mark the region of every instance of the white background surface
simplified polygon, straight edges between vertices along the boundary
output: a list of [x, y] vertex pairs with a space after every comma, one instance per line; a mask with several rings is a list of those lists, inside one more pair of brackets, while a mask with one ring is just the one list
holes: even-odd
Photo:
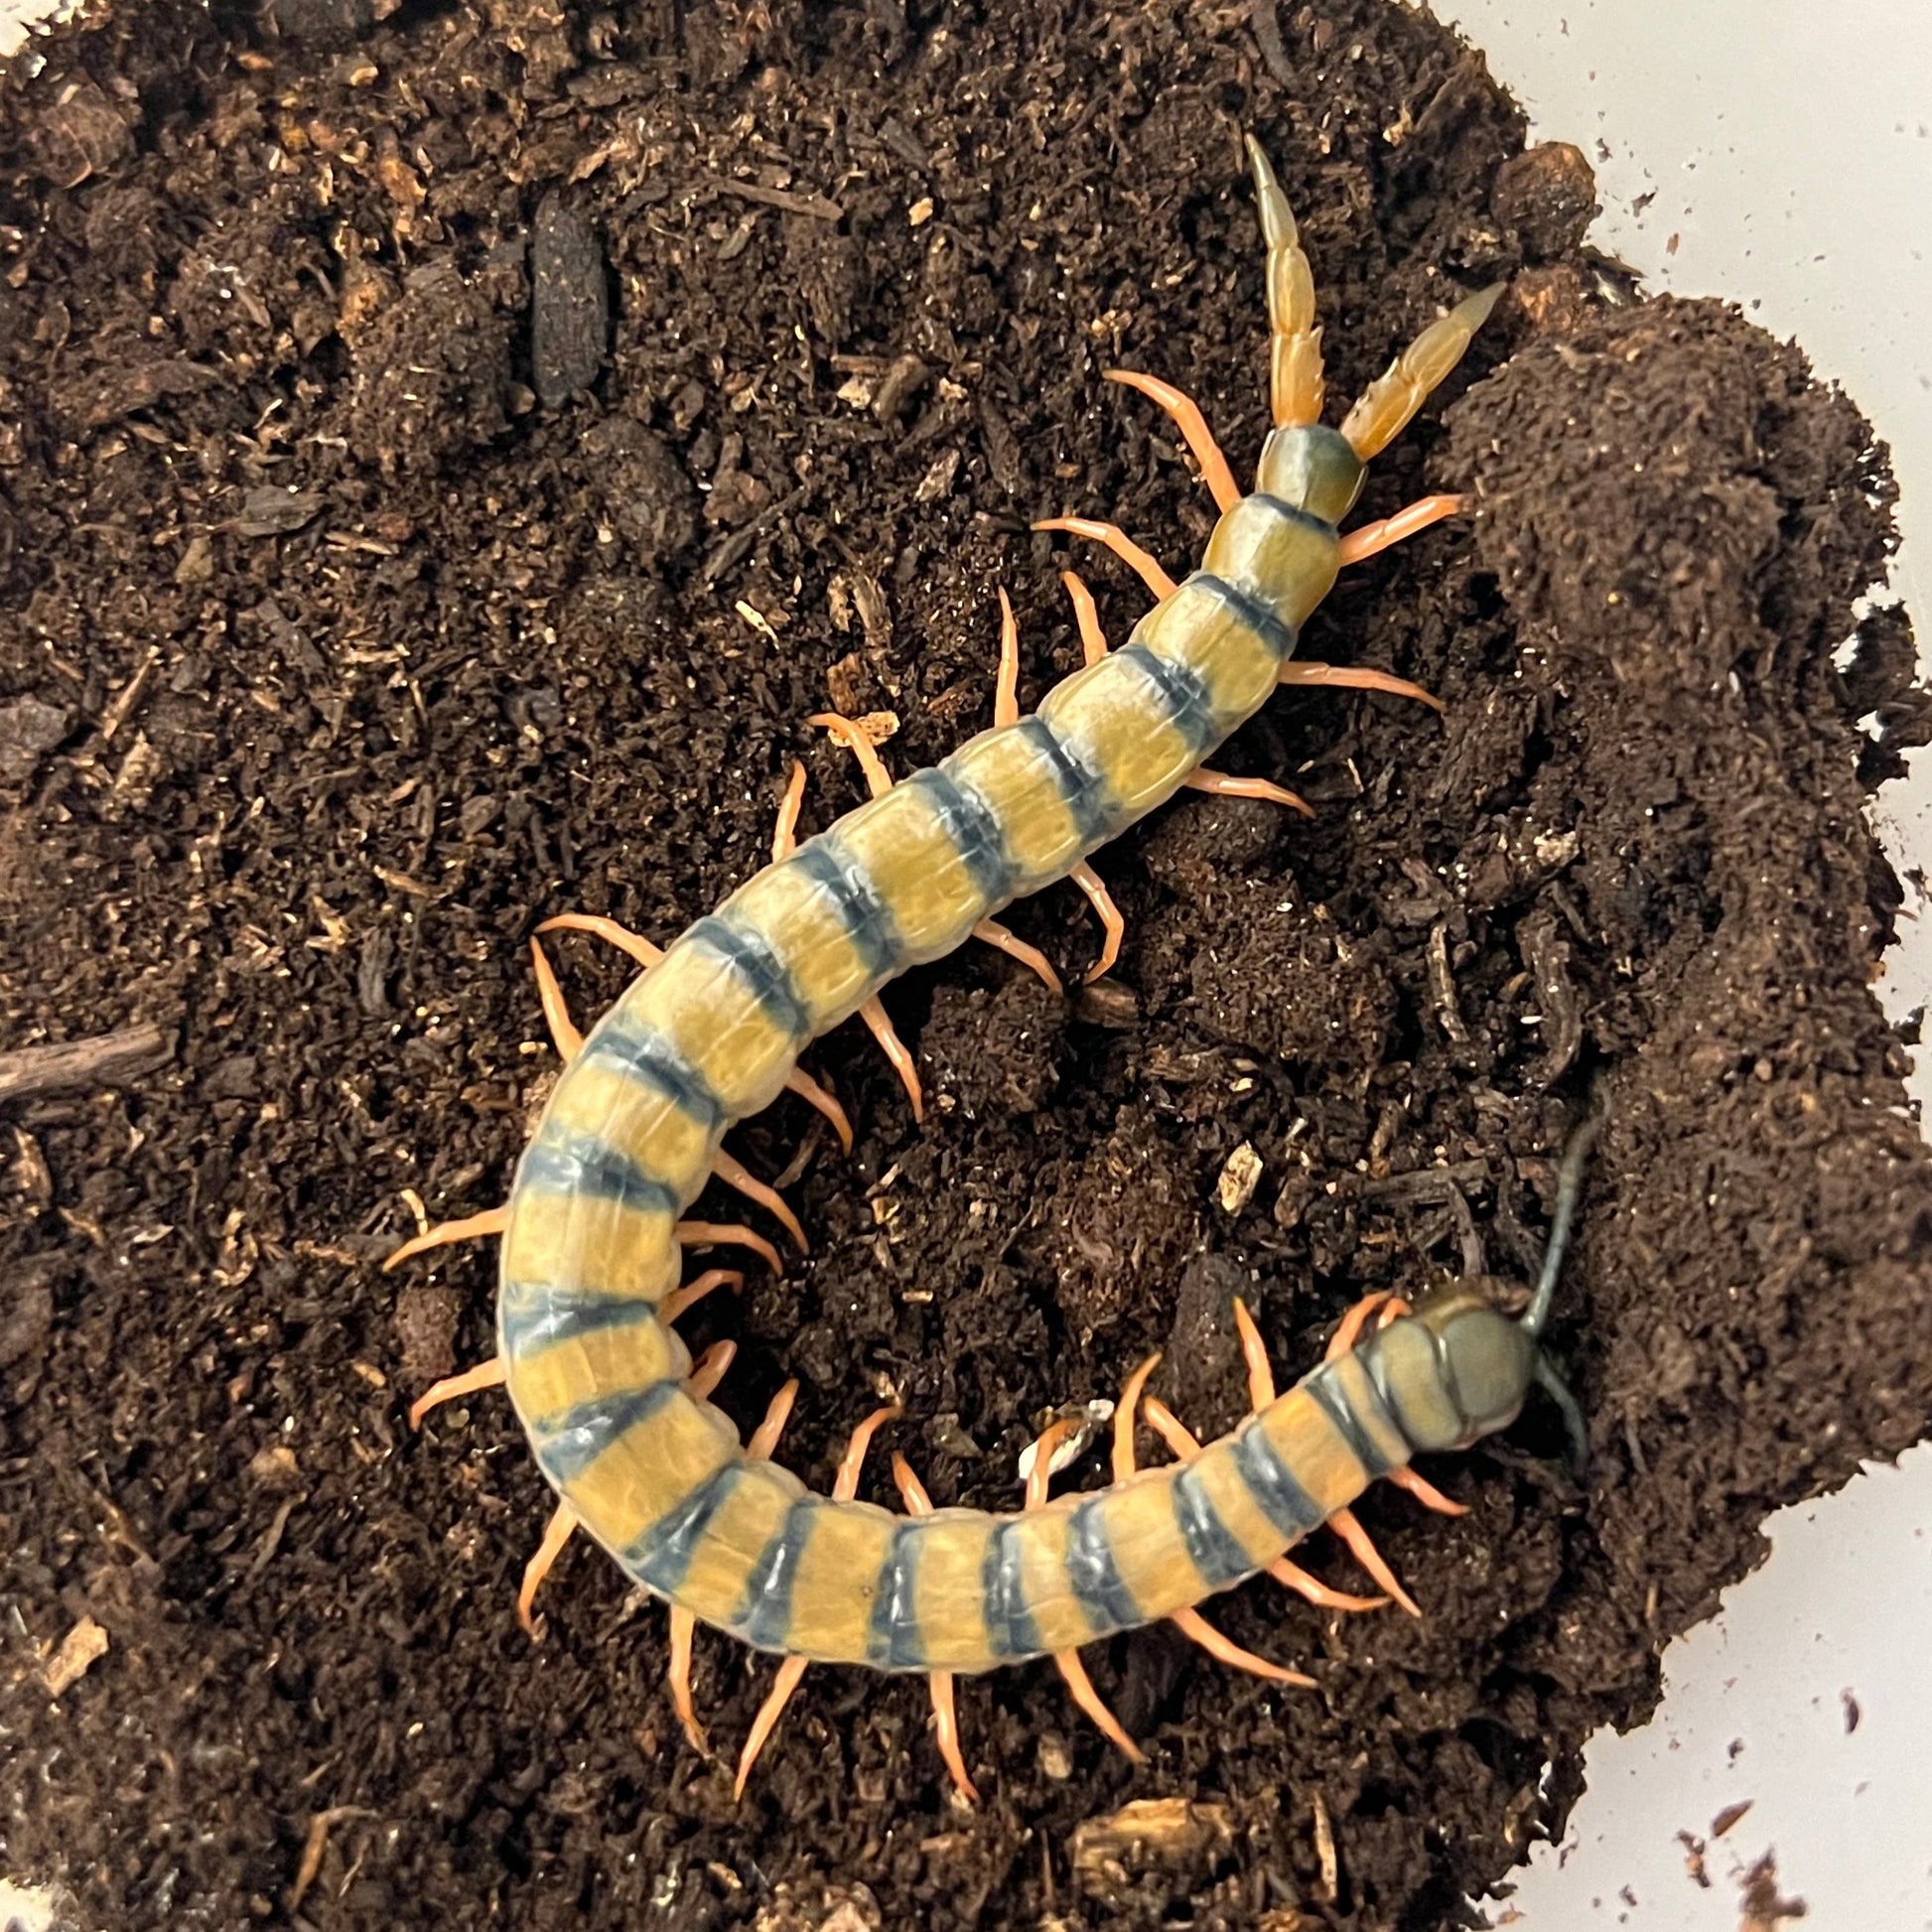
[[[1486, 52], [1492, 73], [1526, 105], [1536, 138], [1570, 139], [1592, 160], [1603, 209], [1590, 239], [1640, 270], [1653, 289], [1729, 298], [1777, 336], [1797, 339], [1822, 376], [1842, 383], [1891, 445], [1902, 491], [1896, 589], [1925, 621], [1932, 588], [1932, 0], [1438, 0], [1433, 10]], [[1598, 1736], [1587, 1754], [1587, 1789], [1561, 1852], [1544, 1847], [1509, 1902], [1518, 1932], [1737, 1932], [1739, 1873], [1773, 1849], [1783, 1893], [1808, 1902], [1803, 1932], [1926, 1932], [1932, 1907], [1932, 1447], [1823, 1502], [1772, 1518], [1773, 1562], [1728, 1595], [1723, 1614], [1669, 1650], [1666, 1702], [1651, 1725], [1625, 1738]], [[1921, 756], [1907, 784], [1889, 788], [1874, 815], [1896, 866], [1932, 865], [1932, 759]], [[1932, 1000], [1932, 926], [1910, 886], [1904, 934], [1880, 990], [1895, 1015]], [[1691, 1878], [1679, 1831], [1704, 1840], [1723, 1809], [1748, 1799], [1753, 1808], [1706, 1853], [1710, 1889]], [[1921, 1052], [1913, 1091], [1932, 1098], [1932, 1054]], [[1856, 1731], [1846, 1732], [1846, 1691], [1863, 1713]]]
[[[1570, 139], [1593, 160], [1604, 209], [1591, 238], [1644, 272], [1653, 287], [1737, 300], [1768, 330], [1800, 341], [1823, 375], [1842, 382], [1891, 444], [1904, 491], [1896, 587], [1919, 614], [1932, 610], [1932, 0], [1438, 0], [1436, 11], [1487, 52], [1493, 73], [1529, 107], [1537, 137]], [[1669, 1651], [1666, 1704], [1653, 1725], [1627, 1738], [1598, 1737], [1587, 1757], [1589, 1786], [1563, 1849], [1544, 1848], [1506, 1906], [1520, 1931], [1736, 1932], [1739, 1873], [1774, 1847], [1783, 1891], [1806, 1899], [1805, 1932], [1932, 1932], [1932, 1447], [1823, 1502], [1773, 1518], [1774, 1562], [1728, 1597], [1724, 1614]], [[1932, 759], [1875, 813], [1896, 863], [1932, 865]], [[1913, 902], [1883, 990], [1897, 1014], [1932, 999], [1932, 931]], [[1749, 1798], [1753, 1808], [1705, 1854], [1708, 1889], [1690, 1876], [1680, 1831], [1705, 1840], [1718, 1813]], [[30, 0], [0, 0], [0, 52], [9, 46], [6, 18]], [[1914, 1091], [1932, 1098], [1932, 1075], [1922, 1054]], [[1846, 1693], [1862, 1714], [1848, 1732]]]

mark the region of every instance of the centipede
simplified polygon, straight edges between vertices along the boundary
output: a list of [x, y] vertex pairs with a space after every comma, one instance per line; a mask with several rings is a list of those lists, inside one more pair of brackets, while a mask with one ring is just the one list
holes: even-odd
[[[979, 938], [1061, 988], [1052, 964], [996, 919], [1010, 902], [1069, 879], [1093, 901], [1106, 934], [1089, 979], [1116, 963], [1125, 923], [1088, 858], [1186, 787], [1310, 809], [1282, 785], [1215, 772], [1205, 760], [1283, 685], [1370, 689], [1441, 707], [1423, 688], [1382, 670], [1297, 660], [1298, 636], [1339, 573], [1464, 507], [1443, 494], [1342, 534], [1370, 464], [1457, 363], [1502, 291], [1473, 292], [1432, 323], [1329, 428], [1311, 267], [1267, 152], [1246, 140], [1265, 252], [1272, 423], [1245, 492], [1192, 398], [1154, 375], [1108, 371], [1168, 413], [1219, 512], [1197, 568], [1177, 582], [1117, 524], [1064, 515], [1035, 525], [1103, 544], [1139, 574], [1154, 600], [1122, 647], [1110, 648], [1082, 579], [1065, 572], [1085, 661], [1023, 716], [1016, 620], [1004, 590], [993, 724], [934, 766], [894, 781], [864, 720], [817, 716], [860, 759], [872, 796], [813, 837], [796, 837], [806, 771], [794, 763], [767, 865], [664, 949], [593, 913], [547, 919], [530, 941], [539, 994], [563, 1064], [501, 1208], [420, 1231], [386, 1265], [474, 1236], [499, 1240], [494, 1358], [426, 1390], [410, 1414], [500, 1384], [558, 1500], [517, 1599], [533, 1635], [535, 1592], [569, 1538], [581, 1531], [669, 1611], [669, 1693], [690, 1744], [709, 1749], [691, 1690], [694, 1635], [700, 1623], [780, 1661], [737, 1760], [738, 1795], [810, 1664], [925, 1676], [938, 1753], [960, 1795], [976, 1802], [956, 1718], [956, 1678], [1049, 1657], [1086, 1716], [1131, 1759], [1144, 1752], [1095, 1691], [1081, 1649], [1165, 1618], [1220, 1662], [1290, 1688], [1316, 1680], [1235, 1644], [1202, 1613], [1203, 1602], [1263, 1575], [1332, 1610], [1418, 1609], [1350, 1508], [1384, 1478], [1438, 1511], [1458, 1511], [1412, 1466], [1421, 1453], [1464, 1449], [1512, 1424], [1537, 1386], [1559, 1405], [1578, 1458], [1587, 1440], [1581, 1409], [1541, 1346], [1579, 1197], [1589, 1129], [1571, 1137], [1539, 1281], [1431, 1281], [1413, 1298], [1372, 1294], [1348, 1312], [1312, 1370], [1278, 1392], [1265, 1338], [1243, 1303], [1233, 1305], [1252, 1406], [1232, 1432], [1204, 1445], [1146, 1387], [1159, 1356], [1133, 1370], [1114, 1413], [1110, 1484], [1049, 1493], [1073, 1421], [1056, 1421], [1036, 1439], [1019, 1509], [937, 1508], [902, 1453], [891, 1462], [901, 1512], [860, 1498], [863, 1458], [898, 1407], [884, 1405], [854, 1430], [828, 1494], [812, 1492], [776, 1455], [799, 1386], [787, 1381], [748, 1439], [711, 1399], [733, 1358], [729, 1340], [695, 1360], [673, 1324], [700, 1298], [745, 1276], [715, 1265], [686, 1280], [686, 1253], [734, 1248], [778, 1271], [778, 1247], [750, 1225], [695, 1220], [687, 1213], [714, 1176], [751, 1199], [803, 1253], [807, 1235], [786, 1201], [723, 1149], [724, 1135], [790, 1087], [854, 1144], [844, 1107], [797, 1063], [807, 1044], [856, 1017], [873, 1031], [921, 1116], [918, 1070], [878, 998], [890, 980]], [[561, 928], [600, 934], [643, 968], [587, 1035], [577, 1029], [538, 935]], [[1341, 1536], [1380, 1593], [1347, 1594], [1290, 1561], [1290, 1551], [1322, 1528]], [[1135, 1432], [1144, 1419], [1175, 1459], [1138, 1467]]]

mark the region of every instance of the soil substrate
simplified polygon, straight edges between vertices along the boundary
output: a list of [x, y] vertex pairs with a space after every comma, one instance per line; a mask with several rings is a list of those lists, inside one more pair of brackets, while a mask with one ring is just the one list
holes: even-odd
[[[157, 1027], [100, 1079], [9, 1061], [0, 1356], [5, 1867], [69, 1885], [79, 1925], [1438, 1928], [1566, 1819], [1588, 1730], [1648, 1711], [1661, 1647], [1762, 1556], [1761, 1517], [1914, 1442], [1932, 1412], [1927, 1155], [1902, 1104], [1903, 1049], [1870, 992], [1901, 897], [1863, 812], [1924, 724], [1903, 621], [1852, 612], [1888, 553], [1890, 478], [1856, 407], [1731, 310], [1640, 297], [1579, 243], [1593, 194], [1582, 156], [1538, 150], [1476, 55], [1399, 6], [736, 5], [554, 11], [542, 0], [411, 1], [377, 24], [351, 0], [279, 0], [270, 15], [143, 0], [45, 42], [0, 96], [0, 1024], [12, 1048]], [[701, 1636], [696, 1690], [718, 1756], [685, 1746], [665, 1693], [665, 1618], [581, 1548], [546, 1587], [540, 1648], [510, 1614], [548, 1500], [505, 1404], [483, 1395], [410, 1434], [407, 1401], [491, 1346], [491, 1257], [479, 1246], [385, 1278], [377, 1261], [415, 1222], [493, 1206], [552, 1074], [523, 941], [543, 915], [587, 907], [665, 940], [760, 864], [789, 761], [809, 766], [808, 828], [858, 800], [851, 761], [802, 721], [829, 704], [896, 714], [895, 766], [929, 763], [989, 720], [999, 584], [1020, 612], [1028, 703], [1079, 659], [1057, 566], [1077, 560], [1118, 639], [1146, 602], [1122, 567], [1028, 530], [1043, 514], [1115, 515], [1178, 569], [1212, 514], [1164, 417], [1100, 377], [1116, 361], [1183, 380], [1245, 466], [1266, 426], [1260, 257], [1239, 138], [1254, 127], [1276, 153], [1316, 269], [1332, 396], [1351, 395], [1455, 293], [1503, 278], [1512, 293], [1442, 399], [1374, 470], [1363, 515], [1453, 485], [1476, 511], [1345, 576], [1303, 648], [1426, 681], [1449, 708], [1315, 692], [1274, 702], [1222, 761], [1299, 787], [1316, 816], [1189, 794], [1098, 859], [1130, 924], [1119, 971], [1065, 1000], [980, 947], [913, 976], [888, 998], [933, 1101], [923, 1129], [857, 1029], [808, 1054], [859, 1126], [853, 1158], [789, 1098], [735, 1143], [798, 1206], [814, 1252], [686, 1324], [741, 1345], [719, 1399], [747, 1426], [786, 1376], [804, 1385], [784, 1453], [822, 1488], [845, 1433], [889, 1391], [906, 1405], [894, 1433], [940, 1502], [1012, 1507], [1019, 1448], [1058, 1408], [1109, 1395], [1157, 1347], [1163, 1396], [1203, 1435], [1244, 1408], [1230, 1298], [1243, 1295], [1293, 1373], [1354, 1298], [1475, 1261], [1520, 1280], [1539, 1256], [1560, 1140], [1593, 1084], [1609, 1114], [1552, 1339], [1591, 1418], [1587, 1482], [1570, 1480], [1552, 1412], [1428, 1473], [1470, 1512], [1447, 1522], [1384, 1490], [1360, 1514], [1428, 1613], [1334, 1617], [1259, 1584], [1212, 1606], [1230, 1636], [1319, 1678], [1291, 1694], [1218, 1667], [1164, 1626], [1092, 1650], [1091, 1673], [1151, 1759], [1135, 1770], [1075, 1715], [1048, 1665], [961, 1687], [978, 1810], [950, 1797], [917, 1681], [813, 1672], [737, 1805], [730, 1770], [771, 1667]], [[1067, 888], [1012, 915], [1077, 985], [1098, 932]], [[580, 1015], [616, 994], [623, 962], [578, 938], [556, 953]], [[44, 1688], [45, 1651], [86, 1617], [111, 1647], [59, 1698]], [[1344, 1587], [1361, 1576], [1325, 1538], [1310, 1561]]]

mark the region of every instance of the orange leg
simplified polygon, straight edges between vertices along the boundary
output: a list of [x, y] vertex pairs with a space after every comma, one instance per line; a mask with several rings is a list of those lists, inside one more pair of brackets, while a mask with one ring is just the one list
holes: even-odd
[[1275, 1400], [1276, 1386], [1264, 1339], [1244, 1302], [1237, 1296], [1233, 1302], [1233, 1311], [1248, 1377], [1251, 1407], [1256, 1411], [1266, 1407]]
[[1158, 1351], [1144, 1360], [1130, 1375], [1124, 1387], [1113, 1421], [1111, 1471], [1115, 1483], [1124, 1482], [1136, 1472], [1138, 1466], [1134, 1435], [1138, 1409], [1145, 1383], [1162, 1358]]
[[796, 829], [807, 779], [806, 768], [801, 760], [794, 759], [775, 823], [771, 851], [772, 860], [774, 864], [788, 856], [796, 845]]
[[659, 1318], [667, 1324], [674, 1320], [718, 1287], [729, 1285], [736, 1291], [742, 1291], [745, 1279], [741, 1272], [723, 1269], [712, 1269], [674, 1291], [666, 1297], [659, 1311]]
[[693, 1612], [674, 1604], [669, 1609], [669, 1656], [668, 1675], [674, 1707], [684, 1733], [694, 1749], [703, 1754], [708, 1753], [708, 1738], [696, 1716], [691, 1681], [696, 1618]]
[[1404, 1588], [1363, 1529], [1351, 1510], [1345, 1508], [1332, 1512], [1325, 1525], [1340, 1536], [1362, 1567], [1382, 1589], [1406, 1612], [1420, 1619], [1422, 1613], [1418, 1605]]
[[503, 1385], [507, 1370], [500, 1357], [494, 1357], [476, 1368], [436, 1382], [411, 1407], [408, 1418], [411, 1429], [420, 1429], [424, 1418], [432, 1409], [471, 1393]]
[[1196, 1610], [1189, 1608], [1173, 1613], [1170, 1620], [1195, 1643], [1221, 1664], [1277, 1683], [1303, 1688], [1318, 1688], [1317, 1681], [1310, 1676], [1282, 1667], [1236, 1644], [1207, 1622]]
[[1365, 1597], [1336, 1590], [1286, 1558], [1281, 1558], [1267, 1568], [1269, 1576], [1316, 1606], [1351, 1613], [1362, 1613], [1386, 1607], [1391, 1599], [1384, 1595]]
[[1103, 925], [1104, 937], [1101, 955], [1083, 976], [1088, 984], [1103, 977], [1118, 961], [1125, 930], [1125, 920], [1107, 887], [1088, 862], [1083, 861], [1068, 875], [1089, 900]]
[[753, 1230], [737, 1224], [720, 1224], [698, 1221], [678, 1222], [673, 1231], [674, 1236], [683, 1247], [732, 1246], [748, 1249], [760, 1257], [774, 1276], [782, 1274], [781, 1258], [773, 1245]]
[[1389, 1471], [1388, 1480], [1411, 1495], [1427, 1509], [1446, 1516], [1456, 1517], [1468, 1514], [1468, 1507], [1450, 1499], [1412, 1468], [1406, 1467]]
[[1439, 494], [1420, 499], [1388, 518], [1359, 527], [1342, 538], [1340, 544], [1340, 562], [1343, 567], [1376, 555], [1441, 520], [1458, 512], [1465, 506], [1465, 498], [1454, 494]]
[[1007, 594], [1002, 586], [997, 591], [1002, 616], [1000, 656], [997, 669], [994, 709], [995, 728], [1004, 728], [1017, 722], [1021, 714], [1018, 698], [1019, 661], [1017, 621]]
[[[971, 1803], [978, 1803], [981, 1797], [965, 1766], [958, 1725], [954, 1687], [954, 1672], [935, 1671], [928, 1673], [929, 1697], [933, 1713], [935, 1743], [957, 1790]], [[909, 1516], [927, 1515], [934, 1511], [930, 1497], [902, 1455], [894, 1454], [893, 1474]]]
[[549, 1521], [538, 1549], [526, 1566], [517, 1599], [517, 1620], [532, 1641], [541, 1642], [541, 1633], [533, 1612], [534, 1599], [538, 1588], [553, 1566], [578, 1523], [578, 1518], [567, 1502], [560, 1501]]
[[1215, 795], [1257, 799], [1278, 804], [1312, 819], [1314, 811], [1301, 796], [1268, 780], [1252, 777], [1238, 777], [1203, 766], [1198, 768], [1182, 781], [1184, 787]]
[[[742, 1753], [734, 1788], [734, 1799], [741, 1799], [757, 1758], [778, 1723], [784, 1709], [804, 1673], [808, 1660], [790, 1655], [781, 1661], [773, 1687], [755, 1719]], [[884, 1423], [901, 1413], [897, 1403], [878, 1409], [852, 1433], [830, 1493], [834, 1500], [851, 1501], [857, 1494], [865, 1452], [874, 1435]]]
[[1282, 666], [1278, 680], [1281, 685], [1316, 686], [1367, 690], [1417, 700], [1442, 713], [1447, 710], [1443, 702], [1423, 687], [1385, 672], [1370, 669], [1292, 660]]
[[915, 1122], [923, 1122], [922, 1088], [912, 1054], [899, 1037], [880, 999], [875, 995], [858, 1009], [858, 1013], [897, 1075], [908, 1098]]
[[[664, 950], [606, 916], [566, 912], [542, 922], [536, 929], [539, 934], [555, 929], [583, 930], [609, 941], [645, 968], [661, 960]], [[844, 1152], [851, 1153], [855, 1141], [849, 1119], [836, 1098], [800, 1068], [793, 1068], [785, 1086], [826, 1118], [838, 1135]], [[803, 788], [804, 766], [794, 761], [794, 784], [784, 803], [790, 814], [789, 824], [781, 810], [780, 823], [784, 851], [774, 852], [774, 859], [791, 850], [790, 841]], [[561, 1007], [562, 1000], [546, 958], [539, 956], [537, 964], [541, 998], [546, 979]]]
[[801, 1254], [809, 1253], [809, 1247], [801, 1225], [788, 1205], [775, 1190], [755, 1176], [734, 1158], [720, 1149], [713, 1159], [712, 1170], [717, 1178], [764, 1208], [785, 1228]]
[[781, 1387], [768, 1406], [765, 1416], [747, 1444], [746, 1454], [749, 1461], [768, 1459], [773, 1454], [798, 1393], [799, 1383], [791, 1378]]
[[1365, 1296], [1346, 1311], [1324, 1351], [1323, 1360], [1333, 1360], [1353, 1348], [1368, 1318], [1379, 1310], [1391, 1308], [1399, 1314], [1407, 1311], [1408, 1304], [1382, 1290]]
[[561, 1059], [567, 1063], [574, 1059], [582, 1047], [585, 1035], [572, 1020], [562, 990], [540, 941], [533, 935], [529, 942], [542, 1010], [555, 1046]]
[[734, 1787], [734, 1798], [741, 1800], [753, 1766], [775, 1727], [785, 1707], [807, 1668], [807, 1660], [799, 1656], [787, 1656], [780, 1663], [770, 1692], [755, 1718], [742, 1752]]
[[854, 1144], [854, 1135], [850, 1120], [837, 1098], [811, 1076], [794, 1066], [785, 1082], [786, 1088], [803, 1100], [831, 1124], [845, 1153], [851, 1154]]
[[1243, 494], [1197, 404], [1179, 389], [1150, 374], [1116, 369], [1103, 372], [1106, 379], [1132, 388], [1152, 399], [1172, 417], [1200, 467], [1201, 475], [1223, 514], [1241, 500]]
[[1082, 643], [1084, 665], [1089, 667], [1108, 654], [1109, 646], [1099, 621], [1095, 601], [1081, 578], [1071, 570], [1061, 572], [1061, 581], [1066, 588], [1075, 611], [1076, 622]]
[[1057, 995], [1063, 993], [1063, 985], [1054, 969], [1038, 949], [1020, 938], [1002, 923], [989, 918], [977, 922], [971, 935], [1030, 968], [1051, 992]]
[[403, 1261], [421, 1253], [468, 1239], [497, 1236], [503, 1232], [508, 1223], [508, 1206], [504, 1205], [461, 1219], [441, 1223], [415, 1236], [393, 1251], [382, 1263], [383, 1272], [390, 1272]]
[[602, 938], [623, 952], [640, 966], [649, 967], [663, 957], [663, 949], [629, 930], [617, 921], [606, 916], [575, 912], [556, 915], [540, 923], [535, 929], [538, 934], [560, 929], [583, 931]]
[[[696, 1718], [691, 1679], [696, 1618], [693, 1612], [673, 1604], [669, 1613], [670, 1654], [668, 1677], [674, 1708], [687, 1738], [700, 1753], [708, 1753], [708, 1738]], [[747, 1445], [747, 1460], [766, 1460], [774, 1449], [796, 1396], [799, 1384], [794, 1380], [783, 1385], [767, 1408], [766, 1415]]]
[[1173, 595], [1177, 586], [1158, 561], [1116, 525], [1088, 518], [1065, 517], [1038, 521], [1032, 526], [1035, 530], [1062, 531], [1101, 543], [1133, 568], [1156, 597], [1163, 600]]
[[700, 1399], [708, 1399], [716, 1390], [735, 1357], [738, 1347], [734, 1340], [724, 1339], [713, 1344], [692, 1365], [686, 1384], [692, 1394]]

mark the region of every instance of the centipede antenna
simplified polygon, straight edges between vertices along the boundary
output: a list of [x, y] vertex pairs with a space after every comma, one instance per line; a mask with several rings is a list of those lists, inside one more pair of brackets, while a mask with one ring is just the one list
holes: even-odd
[[1593, 1110], [1572, 1135], [1562, 1161], [1554, 1216], [1541, 1274], [1530, 1305], [1521, 1323], [1532, 1335], [1539, 1335], [1548, 1319], [1582, 1192], [1583, 1178], [1587, 1159], [1601, 1125], [1601, 1113]]
[[1556, 1402], [1563, 1416], [1571, 1449], [1571, 1467], [1576, 1480], [1581, 1483], [1587, 1474], [1588, 1449], [1587, 1431], [1581, 1403], [1546, 1357], [1538, 1355], [1533, 1372], [1535, 1382]]
[[1266, 250], [1266, 286], [1271, 328], [1271, 414], [1275, 428], [1310, 425], [1319, 420], [1324, 396], [1319, 329], [1314, 326], [1314, 298], [1311, 265], [1300, 244], [1297, 224], [1269, 158], [1252, 133], [1246, 139]]

